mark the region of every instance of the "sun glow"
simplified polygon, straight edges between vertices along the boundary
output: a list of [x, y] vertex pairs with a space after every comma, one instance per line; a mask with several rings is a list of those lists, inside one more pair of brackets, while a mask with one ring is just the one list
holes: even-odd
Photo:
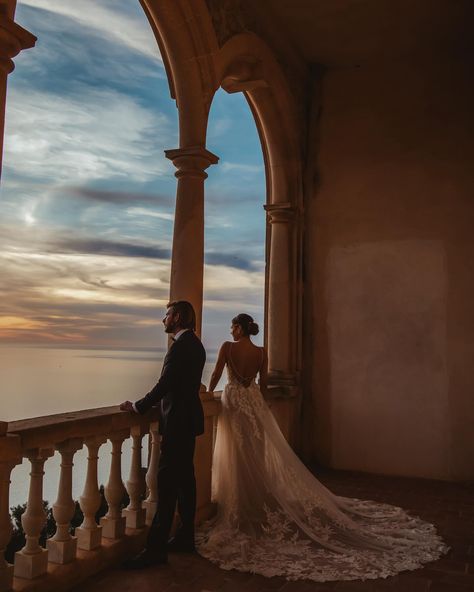
[[23, 317], [13, 316], [4, 316], [0, 318], [0, 330], [33, 330], [45, 327], [45, 323], [37, 321]]

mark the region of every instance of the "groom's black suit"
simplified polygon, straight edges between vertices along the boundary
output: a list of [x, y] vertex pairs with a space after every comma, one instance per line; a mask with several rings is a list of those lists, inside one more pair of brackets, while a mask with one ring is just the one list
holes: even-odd
[[199, 395], [202, 373], [206, 357], [204, 347], [193, 331], [189, 330], [182, 334], [171, 346], [165, 358], [161, 375], [159, 381], [145, 397], [135, 403], [136, 410], [140, 413], [144, 413], [157, 403], [161, 402], [160, 416], [161, 452], [158, 471], [158, 508], [148, 538], [147, 548], [155, 548], [161, 555], [166, 555], [166, 547], [177, 502], [182, 524], [179, 535], [187, 542], [194, 542], [194, 523], [196, 504], [196, 487], [193, 460], [196, 436], [204, 432], [204, 423], [203, 410]]

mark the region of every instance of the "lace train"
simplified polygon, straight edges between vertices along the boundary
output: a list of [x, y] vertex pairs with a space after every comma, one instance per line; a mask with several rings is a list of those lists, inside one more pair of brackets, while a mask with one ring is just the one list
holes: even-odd
[[412, 570], [438, 558], [448, 549], [431, 524], [409, 515], [401, 508], [385, 504], [335, 496], [312, 475], [289, 447], [255, 383], [246, 388], [231, 378], [222, 395], [222, 413], [219, 419], [213, 466], [213, 498], [218, 504], [218, 515], [199, 529], [196, 538], [198, 552], [224, 569], [233, 569], [269, 576], [283, 576], [290, 580], [305, 579], [317, 581], [368, 579], [390, 576], [404, 570]]

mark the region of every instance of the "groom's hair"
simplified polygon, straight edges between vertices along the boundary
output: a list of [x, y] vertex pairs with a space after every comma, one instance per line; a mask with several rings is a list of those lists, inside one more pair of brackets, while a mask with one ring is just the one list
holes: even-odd
[[180, 316], [180, 320], [179, 325], [184, 329], [190, 329], [194, 331], [196, 330], [196, 315], [193, 307], [191, 303], [187, 301], [183, 300], [179, 300], [167, 303], [167, 308], [172, 308], [174, 314], [178, 313]]

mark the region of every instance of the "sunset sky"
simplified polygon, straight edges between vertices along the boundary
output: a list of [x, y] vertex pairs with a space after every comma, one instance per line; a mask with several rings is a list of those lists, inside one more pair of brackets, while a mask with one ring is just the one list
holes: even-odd
[[[9, 77], [2, 184], [0, 199], [1, 274], [0, 331], [1, 343], [70, 345], [139, 348], [164, 344], [160, 321], [169, 291], [170, 256], [176, 182], [173, 165], [163, 156], [163, 150], [178, 147], [176, 104], [170, 99], [166, 76], [151, 29], [137, 0], [20, 0], [15, 20], [38, 37], [37, 46], [17, 56], [15, 70]], [[263, 321], [264, 212], [265, 186], [262, 154], [253, 118], [242, 95], [217, 94], [211, 110], [207, 148], [220, 157], [220, 164], [210, 169], [206, 187], [206, 247], [204, 337], [211, 348], [227, 337], [230, 318], [243, 310]]]

